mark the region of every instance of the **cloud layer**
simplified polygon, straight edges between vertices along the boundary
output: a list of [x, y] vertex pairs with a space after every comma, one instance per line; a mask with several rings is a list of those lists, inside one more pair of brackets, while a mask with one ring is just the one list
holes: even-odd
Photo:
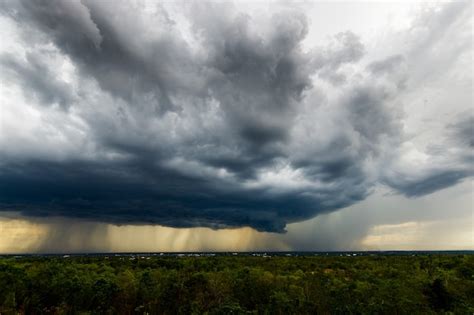
[[[436, 81], [445, 69], [460, 69], [453, 57], [469, 61], [472, 38], [462, 31], [470, 22], [471, 3], [456, 2], [420, 15], [411, 29], [401, 36], [407, 44], [398, 51], [374, 58], [357, 35], [349, 31], [337, 33], [326, 42], [307, 48], [304, 44], [312, 20], [300, 9], [275, 7], [257, 16], [242, 10], [236, 5], [219, 3], [166, 5], [87, 1], [13, 1], [1, 3], [2, 26], [8, 40], [0, 55], [2, 87], [2, 119], [0, 127], [0, 208], [30, 216], [61, 216], [123, 224], [151, 223], [174, 227], [205, 226], [215, 228], [250, 226], [260, 231], [283, 232], [286, 225], [345, 207], [365, 199], [377, 185], [386, 185], [407, 196], [421, 196], [455, 184], [472, 175], [473, 145], [471, 98], [458, 98], [460, 114], [441, 123], [439, 143], [421, 146], [407, 128], [406, 104], [410, 95], [417, 94], [424, 79]], [[458, 74], [467, 91], [473, 76], [464, 67]], [[453, 44], [445, 47], [448, 37]]]

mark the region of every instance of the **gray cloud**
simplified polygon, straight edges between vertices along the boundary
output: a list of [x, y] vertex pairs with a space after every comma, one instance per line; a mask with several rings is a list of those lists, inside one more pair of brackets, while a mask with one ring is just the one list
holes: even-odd
[[[286, 9], [257, 20], [229, 4], [181, 4], [189, 31], [164, 7], [158, 5], [151, 14], [122, 2], [110, 2], [21, 1], [2, 4], [1, 13], [15, 23], [25, 41], [21, 43], [25, 58], [4, 54], [0, 57], [1, 66], [7, 70], [2, 77], [12, 85], [19, 84], [25, 96], [34, 95], [37, 99], [24, 105], [39, 111], [48, 124], [42, 133], [28, 134], [30, 142], [47, 149], [28, 148], [10, 141], [0, 156], [0, 208], [33, 216], [61, 216], [116, 223], [150, 223], [176, 227], [208, 226], [214, 228], [249, 226], [261, 231], [283, 232], [287, 223], [300, 221], [353, 204], [367, 197], [379, 181], [408, 196], [420, 196], [452, 185], [473, 174], [464, 162], [457, 162], [473, 144], [463, 123], [455, 123], [451, 129], [459, 141], [447, 140], [446, 145], [450, 149], [449, 166], [438, 161], [413, 177], [392, 165], [401, 152], [396, 148], [405, 141], [402, 119], [394, 101], [405, 87], [387, 75], [404, 60], [400, 55], [374, 61], [368, 67], [359, 66], [366, 50], [359, 37], [349, 31], [336, 34], [327, 45], [304, 51], [302, 44], [308, 32], [308, 19], [303, 12]], [[61, 79], [61, 69], [54, 68], [56, 59], [71, 62], [72, 83]], [[69, 110], [56, 113], [63, 121], [47, 119], [51, 113], [43, 110], [56, 103]], [[361, 71], [351, 75], [344, 70], [347, 65], [358, 65]], [[323, 84], [338, 86], [335, 94], [325, 90]]]
[[396, 70], [404, 60], [404, 57], [400, 55], [395, 55], [387, 58], [383, 60], [374, 62], [369, 65], [369, 68], [373, 73], [378, 74], [390, 73]]
[[[450, 138], [459, 146], [463, 147], [467, 146], [470, 147], [474, 147], [474, 116], [471, 111], [463, 114], [463, 116], [459, 118], [457, 122], [448, 126], [448, 131], [450, 131]], [[472, 150], [470, 153], [472, 154]]]
[[62, 107], [67, 108], [74, 102], [74, 95], [73, 90], [69, 87], [67, 83], [57, 78], [54, 72], [49, 69], [40, 56], [32, 53], [28, 53], [24, 61], [20, 60], [11, 54], [4, 54], [0, 56], [0, 64], [6, 75], [8, 75], [10, 80], [17, 80], [20, 84], [26, 93], [39, 98], [40, 103], [47, 105], [52, 105], [57, 104]]
[[474, 119], [472, 113], [467, 112], [464, 117], [461, 117], [455, 122], [445, 127], [445, 139], [438, 139], [439, 143], [430, 147], [429, 163], [419, 166], [406, 167], [402, 169], [393, 168], [385, 179], [387, 184], [398, 191], [409, 197], [416, 197], [432, 193], [438, 190], [452, 186], [460, 182], [466, 178], [474, 175], [474, 170], [473, 166], [474, 158], [474, 152], [472, 151]]
[[468, 172], [463, 169], [456, 170], [454, 169], [432, 169], [429, 174], [425, 174], [412, 178], [409, 177], [404, 174], [400, 174], [401, 176], [397, 178], [395, 177], [388, 182], [389, 185], [409, 197], [414, 197], [421, 196], [432, 193], [436, 191], [456, 184], [467, 177], [472, 176], [472, 172]]

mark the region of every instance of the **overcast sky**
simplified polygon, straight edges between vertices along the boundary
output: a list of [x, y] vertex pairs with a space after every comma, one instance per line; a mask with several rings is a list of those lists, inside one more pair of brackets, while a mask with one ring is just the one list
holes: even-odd
[[474, 137], [473, 78], [473, 6], [471, 1], [438, 2], [302, 2], [264, 1], [242, 2], [70, 1], [10, 1], [0, 3], [0, 252], [130, 251], [177, 250], [341, 250], [364, 249], [474, 249], [473, 188]]

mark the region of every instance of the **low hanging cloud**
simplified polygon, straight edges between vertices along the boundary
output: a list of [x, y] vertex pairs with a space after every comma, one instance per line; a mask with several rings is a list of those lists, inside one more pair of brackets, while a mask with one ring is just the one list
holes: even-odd
[[[418, 84], [419, 71], [409, 70], [418, 59], [419, 49], [416, 45], [377, 60], [366, 59], [367, 49], [357, 35], [349, 31], [336, 34], [325, 44], [306, 49], [303, 44], [312, 21], [298, 9], [276, 7], [260, 17], [240, 11], [237, 5], [218, 3], [182, 3], [179, 7], [154, 4], [149, 7], [122, 2], [86, 1], [7, 1], [0, 5], [1, 17], [11, 44], [0, 53], [0, 61], [3, 90], [0, 144], [0, 210], [18, 211], [27, 216], [59, 216], [122, 224], [156, 224], [174, 227], [202, 226], [220, 228], [249, 226], [260, 231], [283, 232], [286, 225], [346, 207], [365, 199], [377, 185], [383, 184], [409, 197], [421, 196], [455, 184], [472, 175], [472, 111], [446, 124], [443, 145], [422, 150], [423, 160], [412, 158], [417, 149], [405, 131], [401, 96]], [[444, 5], [439, 16], [418, 18], [425, 27], [435, 30], [439, 19], [450, 25], [452, 33], [469, 24], [470, 2]], [[417, 33], [415, 28], [406, 36], [424, 36], [429, 58], [433, 46], [440, 47], [447, 39]], [[466, 41], [462, 33], [455, 40]], [[468, 47], [461, 52], [471, 54]]]

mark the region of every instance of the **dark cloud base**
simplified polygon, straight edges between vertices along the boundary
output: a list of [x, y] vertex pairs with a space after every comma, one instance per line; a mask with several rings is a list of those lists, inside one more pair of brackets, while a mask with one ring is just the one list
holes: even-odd
[[[3, 210], [21, 211], [25, 216], [58, 216], [71, 217], [122, 224], [157, 224], [175, 227], [192, 227], [203, 226], [214, 228], [249, 226], [261, 231], [283, 232], [287, 223], [308, 219], [316, 214], [339, 208], [356, 201], [357, 196], [340, 204], [318, 206], [317, 199], [294, 194], [265, 195], [265, 191], [247, 190], [229, 191], [213, 188], [203, 180], [179, 175], [168, 171], [156, 170], [152, 176], [139, 173], [144, 170], [137, 170], [135, 165], [107, 165], [79, 163], [56, 164], [48, 162], [36, 162], [14, 167], [8, 171], [4, 170], [0, 178], [0, 205]], [[133, 177], [120, 174], [135, 174]]]

